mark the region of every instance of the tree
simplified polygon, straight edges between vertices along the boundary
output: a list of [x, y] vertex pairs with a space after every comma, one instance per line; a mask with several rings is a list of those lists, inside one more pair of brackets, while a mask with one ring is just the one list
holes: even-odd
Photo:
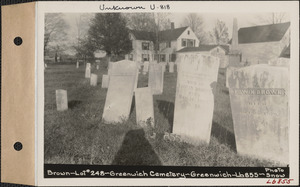
[[103, 14], [98, 12], [92, 20], [90, 28], [88, 32], [89, 37], [91, 42], [95, 49], [104, 50], [107, 54], [110, 60], [110, 56], [118, 56], [129, 53], [132, 49], [132, 45], [131, 41], [129, 37], [129, 31], [126, 25], [126, 20], [122, 17], [120, 13], [107, 13]]
[[51, 42], [56, 44], [51, 44], [54, 46], [61, 45], [58, 43], [65, 41], [66, 39], [67, 32], [66, 32], [69, 27], [69, 26], [65, 21], [63, 18], [63, 14], [59, 13], [49, 13], [45, 14], [45, 23], [44, 42], [44, 55], [46, 54], [49, 49], [48, 48]]
[[131, 13], [129, 14], [123, 14], [123, 17], [125, 17], [127, 23], [127, 27], [128, 27], [133, 30], [144, 31], [150, 31], [154, 32], [156, 28], [156, 26], [155, 19], [152, 13]]
[[228, 28], [224, 22], [218, 19], [213, 29], [210, 33], [210, 37], [213, 44], [221, 45], [222, 44], [227, 44], [229, 40], [229, 37]]
[[191, 13], [187, 15], [182, 24], [184, 26], [189, 26], [193, 31], [196, 35], [199, 40], [199, 43], [202, 44], [207, 42], [206, 39], [206, 34], [203, 29], [203, 18], [197, 14], [195, 13]]
[[284, 22], [288, 20], [288, 18], [287, 14], [282, 12], [276, 13], [272, 12], [274, 13], [269, 13], [268, 15], [264, 16], [259, 16], [258, 19], [263, 22], [267, 24], [275, 24]]

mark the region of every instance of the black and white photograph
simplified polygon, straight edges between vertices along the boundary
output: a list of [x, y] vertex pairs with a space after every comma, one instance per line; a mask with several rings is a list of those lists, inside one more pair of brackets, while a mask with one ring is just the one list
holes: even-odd
[[[161, 11], [143, 11], [141, 6], [115, 6], [99, 3], [100, 12], [45, 12], [43, 34], [43, 61], [38, 63], [43, 66], [43, 110], [43, 158], [45, 178], [95, 177], [166, 178], [200, 178], [201, 173], [193, 174], [192, 170], [211, 173], [203, 178], [249, 178], [289, 178], [291, 146], [291, 99], [290, 92], [292, 63], [291, 58], [291, 38], [292, 28], [290, 11], [229, 12], [172, 11], [172, 4], [155, 2], [149, 5], [151, 9], [155, 8]], [[103, 168], [124, 169], [119, 173], [105, 172]], [[78, 165], [83, 169], [72, 172]], [[253, 168], [249, 171], [238, 170], [242, 168]], [[91, 170], [98, 167], [103, 170]]]

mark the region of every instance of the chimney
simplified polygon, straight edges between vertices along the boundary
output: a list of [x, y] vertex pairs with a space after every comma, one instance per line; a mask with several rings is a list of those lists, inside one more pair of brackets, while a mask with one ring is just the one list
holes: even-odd
[[171, 29], [174, 29], [175, 28], [174, 23], [175, 22], [171, 22]]

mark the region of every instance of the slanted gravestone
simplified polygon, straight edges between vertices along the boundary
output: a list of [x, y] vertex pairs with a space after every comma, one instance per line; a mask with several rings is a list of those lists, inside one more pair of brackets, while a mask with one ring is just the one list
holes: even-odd
[[109, 75], [103, 75], [102, 78], [102, 88], [108, 88], [109, 82]]
[[113, 64], [111, 73], [109, 77], [109, 85], [106, 98], [103, 115], [103, 121], [107, 123], [115, 123], [122, 122], [127, 120], [129, 116], [133, 97], [133, 91], [136, 83], [137, 63], [133, 61], [126, 60], [122, 60]]
[[63, 111], [68, 109], [68, 105], [67, 92], [66, 90], [58, 89], [60, 90], [56, 90], [56, 99], [57, 111]]
[[147, 61], [145, 61], [143, 65], [143, 74], [145, 75], [149, 70], [149, 62]]
[[168, 63], [169, 65], [169, 73], [173, 73], [174, 71], [174, 62], [170, 62]]
[[150, 87], [152, 91], [152, 94], [156, 95], [161, 94], [163, 93], [163, 89], [164, 77], [163, 67], [160, 65], [162, 64], [150, 63], [149, 68], [149, 74], [148, 83], [148, 87]]
[[181, 136], [182, 140], [197, 145], [202, 141], [209, 143], [210, 139], [214, 104], [214, 91], [216, 84], [219, 66], [219, 60], [217, 57], [200, 55], [192, 54], [194, 55], [185, 55], [181, 58], [176, 90], [175, 107], [174, 116], [173, 133]]
[[97, 86], [97, 82], [98, 78], [97, 74], [91, 74], [90, 81], [90, 85], [93, 86]]
[[86, 64], [85, 77], [86, 78], [90, 78], [91, 72], [91, 65], [92, 64], [88, 63]]
[[154, 127], [154, 115], [153, 102], [153, 98], [150, 87], [145, 87], [141, 88], [137, 88], [135, 91], [135, 98], [136, 112], [136, 116], [137, 124], [144, 127], [148, 125], [152, 125], [150, 126]]
[[289, 80], [289, 72], [287, 67], [278, 67], [265, 64], [258, 64], [234, 70], [233, 74], [228, 79], [230, 97], [235, 136], [237, 151], [238, 153], [261, 158], [269, 159], [281, 162], [285, 164], [289, 163]]

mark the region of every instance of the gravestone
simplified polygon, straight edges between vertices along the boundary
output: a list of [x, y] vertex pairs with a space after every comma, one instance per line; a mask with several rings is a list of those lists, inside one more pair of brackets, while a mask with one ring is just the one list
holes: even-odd
[[156, 95], [164, 93], [163, 92], [164, 74], [162, 64], [150, 63], [149, 68], [149, 74], [148, 83], [148, 87], [150, 87], [152, 91], [152, 94]]
[[289, 163], [289, 80], [289, 72], [287, 67], [278, 67], [265, 64], [258, 64], [234, 70], [233, 74], [228, 79], [230, 98], [234, 128], [237, 151], [240, 155], [241, 154], [274, 160], [287, 164]]
[[100, 59], [96, 59], [95, 61], [96, 63], [96, 69], [99, 70], [99, 63], [101, 62]]
[[44, 64], [45, 68], [47, 68], [47, 64], [46, 63]]
[[57, 111], [63, 111], [68, 109], [68, 105], [67, 92], [66, 90], [58, 89], [60, 90], [56, 90], [56, 99]]
[[109, 82], [109, 75], [103, 75], [102, 78], [102, 88], [108, 88]]
[[96, 69], [99, 70], [99, 65], [96, 65]]
[[85, 78], [90, 78], [91, 74], [91, 64], [89, 63], [87, 63], [86, 66], [85, 74]]
[[149, 62], [147, 61], [145, 61], [143, 65], [143, 74], [145, 75], [149, 70]]
[[77, 61], [76, 63], [76, 67], [78, 70], [79, 66], [79, 61]]
[[126, 121], [129, 117], [131, 105], [132, 104], [133, 92], [136, 82], [137, 67], [137, 63], [133, 61], [125, 60], [121, 60], [123, 61], [115, 62], [112, 68], [111, 73], [109, 77], [109, 85], [106, 98], [103, 115], [103, 121], [107, 123], [116, 123]]
[[202, 141], [209, 143], [210, 139], [214, 104], [214, 92], [218, 74], [219, 64], [219, 60], [217, 57], [200, 55], [192, 54], [194, 55], [184, 55], [181, 59], [179, 64], [180, 68], [178, 73], [178, 77], [176, 90], [175, 107], [174, 116], [173, 133], [181, 136], [182, 140], [197, 145]]
[[137, 88], [135, 91], [135, 98], [136, 112], [136, 116], [137, 124], [143, 127], [150, 125], [153, 127], [154, 127], [154, 115], [153, 102], [153, 98], [150, 87], [144, 87], [142, 88]]
[[169, 72], [172, 73], [174, 72], [174, 62], [170, 62], [168, 63], [169, 65]]
[[278, 57], [275, 58], [268, 61], [268, 64], [274, 66], [282, 66], [289, 67], [290, 61], [290, 59], [288, 58], [276, 58]]
[[91, 74], [90, 81], [90, 85], [93, 86], [97, 86], [97, 82], [98, 78], [97, 74]]

